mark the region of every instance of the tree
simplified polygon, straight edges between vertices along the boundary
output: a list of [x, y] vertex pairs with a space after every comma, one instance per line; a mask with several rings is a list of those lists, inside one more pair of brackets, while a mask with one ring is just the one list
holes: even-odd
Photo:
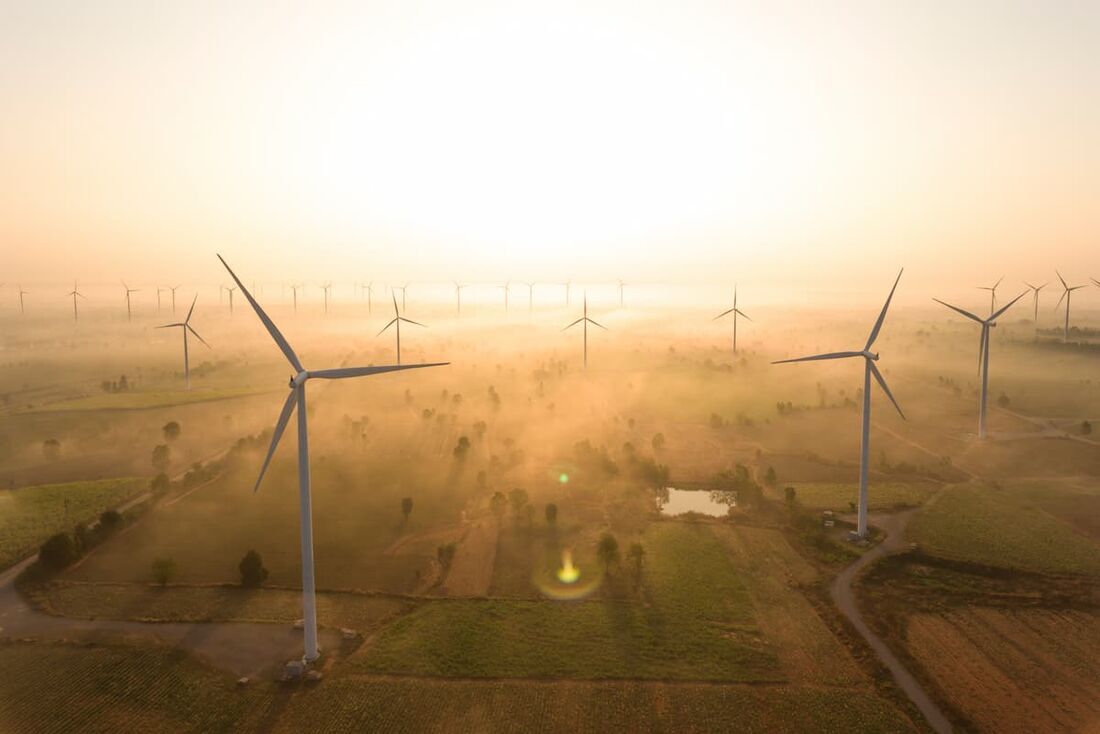
[[65, 568], [74, 562], [79, 556], [76, 544], [71, 536], [66, 533], [58, 533], [49, 538], [40, 548], [39, 555], [40, 562], [50, 569], [57, 571]]
[[102, 531], [107, 534], [114, 532], [120, 526], [122, 519], [121, 514], [115, 510], [107, 510], [102, 512], [99, 518], [99, 526]]
[[654, 451], [660, 451], [665, 445], [665, 438], [663, 434], [659, 432], [654, 435], [651, 441], [651, 444]]
[[456, 544], [454, 542], [442, 545], [437, 548], [437, 558], [441, 566], [445, 572], [449, 570], [453, 561], [457, 548]]
[[493, 495], [490, 501], [490, 509], [499, 521], [503, 516], [508, 504], [508, 499], [502, 492], [498, 491], [493, 494]]
[[548, 503], [545, 507], [545, 518], [548, 525], [552, 527], [556, 526], [556, 522], [558, 513], [558, 507], [553, 503]]
[[163, 426], [162, 430], [166, 441], [172, 442], [178, 439], [181, 433], [181, 429], [180, 424], [176, 421], [170, 421]]
[[170, 450], [168, 446], [164, 444], [160, 444], [155, 447], [152, 453], [152, 466], [159, 472], [166, 472], [170, 462]]
[[603, 565], [605, 569], [605, 574], [610, 572], [610, 567], [619, 562], [619, 548], [618, 543], [614, 536], [609, 533], [605, 533], [599, 540], [597, 548], [597, 555], [599, 560]]
[[778, 480], [777, 475], [775, 470], [773, 466], [769, 466], [766, 472], [765, 477], [765, 482], [766, 486], [773, 487], [777, 486]]
[[52, 461], [59, 458], [61, 450], [61, 445], [59, 441], [53, 437], [44, 441], [42, 447], [43, 453], [46, 459]]
[[150, 481], [150, 490], [159, 494], [167, 491], [170, 487], [170, 481], [166, 473], [160, 472]]
[[1010, 400], [1008, 396], [1003, 392], [998, 398], [997, 402], [999, 407], [1006, 409], [1010, 406]]
[[171, 558], [158, 558], [152, 562], [152, 574], [155, 581], [162, 587], [166, 586], [175, 575], [177, 567], [175, 561]]
[[514, 488], [509, 494], [509, 503], [513, 512], [516, 521], [518, 522], [520, 515], [524, 508], [528, 503], [528, 495], [526, 491], [520, 488]]
[[784, 489], [785, 500], [788, 506], [792, 506], [796, 504], [797, 500], [797, 493], [794, 487], [789, 486]]
[[267, 578], [269, 574], [268, 570], [263, 566], [262, 558], [257, 551], [250, 549], [244, 556], [239, 565], [239, 569], [241, 576], [241, 585], [245, 587], [249, 587], [253, 588], [261, 586]]
[[627, 556], [632, 568], [636, 588], [640, 584], [642, 574], [645, 552], [644, 547], [639, 543], [633, 543], [628, 552]]
[[401, 501], [401, 510], [403, 514], [406, 524], [413, 508], [413, 499], [410, 497], [404, 497]]
[[466, 457], [470, 447], [470, 442], [467, 436], [461, 436], [458, 440], [453, 452], [454, 458], [460, 461], [464, 460]]
[[1092, 424], [1087, 420], [1082, 421], [1080, 430], [1082, 435], [1087, 435], [1091, 434], [1092, 430]]

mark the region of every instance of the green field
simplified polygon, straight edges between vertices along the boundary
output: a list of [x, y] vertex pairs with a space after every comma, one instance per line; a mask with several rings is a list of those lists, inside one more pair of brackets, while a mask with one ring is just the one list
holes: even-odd
[[0, 643], [0, 731], [14, 734], [20, 732], [141, 732], [150, 734], [183, 732], [229, 732], [260, 720], [265, 703], [271, 700], [271, 685], [237, 689], [231, 676], [201, 666], [182, 652], [130, 646], [81, 646], [65, 644]]
[[78, 523], [91, 523], [102, 511], [116, 506], [147, 488], [147, 480], [139, 478], [119, 478], [113, 479], [24, 487], [13, 490], [0, 491], [0, 569], [7, 567], [37, 550], [38, 546], [54, 533], [71, 530]]
[[[427, 602], [382, 630], [374, 643], [356, 662], [364, 671], [437, 676], [500, 677], [648, 678], [653, 679], [769, 681], [783, 679], [775, 654], [759, 631], [749, 596], [721, 544], [708, 527], [662, 521], [649, 526], [643, 538], [647, 562], [642, 600], [623, 590], [625, 597], [576, 602], [505, 600], [446, 600]], [[615, 582], [629, 588], [621, 570], [616, 572]]]
[[[134, 584], [91, 584], [54, 581], [29, 589], [29, 595], [45, 611], [55, 615], [82, 618], [127, 619], [142, 621], [239, 621], [277, 623], [291, 623], [302, 617], [302, 597], [300, 591], [283, 589], [247, 589], [236, 586], [169, 586], [165, 588]], [[318, 619], [321, 626], [346, 627], [365, 632], [372, 630], [386, 620], [408, 608], [409, 603], [399, 599], [338, 592], [320, 592], [317, 596]]]
[[[935, 493], [937, 486], [929, 483], [913, 483], [882, 481], [870, 481], [868, 489], [868, 503], [870, 511], [891, 510], [922, 505], [926, 501]], [[812, 509], [828, 509], [844, 512], [850, 512], [849, 502], [858, 502], [859, 485], [855, 483], [818, 483], [794, 483], [790, 485], [795, 487], [798, 501], [805, 507]], [[781, 491], [772, 494], [781, 496]]]
[[910, 524], [907, 535], [927, 552], [951, 558], [996, 566], [1002, 566], [1042, 572], [1100, 575], [1100, 546], [1069, 525], [1050, 515], [1021, 492], [1010, 489], [996, 489], [971, 485], [959, 485], [946, 489], [934, 504], [919, 513]]

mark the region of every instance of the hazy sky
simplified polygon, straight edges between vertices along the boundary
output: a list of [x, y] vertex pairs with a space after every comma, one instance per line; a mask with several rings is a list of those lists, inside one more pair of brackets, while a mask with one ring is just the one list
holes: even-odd
[[838, 284], [862, 270], [888, 279], [901, 263], [927, 275], [941, 265], [962, 283], [1009, 274], [1045, 279], [1051, 268], [1100, 277], [1100, 6], [1098, 2], [628, 2], [387, 2], [363, 3], [65, 2], [0, 0], [0, 237], [5, 281], [220, 278], [212, 253], [219, 250], [264, 278], [299, 278], [528, 278], [810, 281], [830, 276]]

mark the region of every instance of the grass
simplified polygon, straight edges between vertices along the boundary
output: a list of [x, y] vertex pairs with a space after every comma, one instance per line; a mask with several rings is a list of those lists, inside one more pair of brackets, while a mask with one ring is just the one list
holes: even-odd
[[0, 568], [5, 568], [36, 551], [40, 544], [57, 532], [71, 530], [77, 523], [91, 523], [105, 510], [116, 506], [147, 488], [147, 480], [139, 478], [119, 478], [113, 479], [33, 486], [0, 492]]
[[157, 648], [122, 646], [80, 646], [64, 643], [48, 644], [0, 643], [0, 730], [7, 732], [100, 732], [139, 731], [149, 734], [189, 731], [214, 733], [235, 731], [260, 718], [264, 703], [270, 700], [272, 687], [261, 684], [239, 690], [231, 677], [205, 667], [181, 653]]
[[958, 560], [1040, 572], [1100, 575], [1100, 546], [1046, 512], [1020, 492], [967, 485], [958, 485], [946, 489], [936, 502], [913, 518], [907, 534], [927, 552]]
[[[871, 481], [868, 488], [868, 504], [871, 511], [889, 510], [920, 506], [936, 492], [936, 485], [925, 483], [915, 483], [880, 481]], [[846, 513], [850, 511], [850, 503], [858, 501], [859, 487], [858, 483], [837, 483], [813, 482], [791, 484], [796, 490], [798, 500], [805, 507], [812, 509], [829, 509]], [[777, 496], [782, 496], [780, 489]]]
[[345, 676], [306, 690], [294, 698], [272, 730], [276, 732], [324, 731], [329, 732], [497, 732], [504, 734], [567, 732], [574, 734], [601, 734], [611, 731], [705, 733], [734, 730], [745, 733], [794, 731], [831, 732], [915, 732], [915, 727], [887, 702], [867, 692], [788, 687], [726, 686], [677, 683], [617, 682], [455, 681], [369, 678], [365, 676]]
[[[276, 623], [291, 623], [302, 617], [302, 599], [300, 591], [283, 589], [246, 589], [235, 586], [169, 586], [164, 588], [132, 584], [96, 584], [61, 582], [49, 582], [28, 590], [31, 597], [45, 612], [61, 616], [84, 618], [126, 619], [141, 621], [238, 621]], [[320, 592], [317, 597], [319, 623], [324, 626], [352, 628], [360, 632], [371, 631], [383, 622], [407, 609], [408, 602], [393, 598], [344, 593]]]
[[[707, 527], [680, 523], [654, 523], [644, 535], [647, 563], [644, 603], [626, 590], [609, 599], [572, 602], [509, 600], [445, 600], [428, 602], [382, 630], [373, 646], [357, 659], [357, 665], [368, 672], [460, 677], [625, 678], [760, 681], [783, 680], [775, 656], [758, 629], [749, 596], [720, 544]], [[621, 570], [611, 582], [630, 586]]]

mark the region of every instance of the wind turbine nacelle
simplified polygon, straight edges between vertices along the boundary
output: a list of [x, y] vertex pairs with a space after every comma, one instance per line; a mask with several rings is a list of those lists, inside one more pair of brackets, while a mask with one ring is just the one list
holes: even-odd
[[303, 385], [308, 380], [310, 376], [308, 371], [304, 370], [293, 376], [289, 379], [289, 388], [294, 389]]
[[879, 353], [873, 353], [869, 351], [864, 350], [862, 354], [866, 358], [873, 361], [879, 361]]

